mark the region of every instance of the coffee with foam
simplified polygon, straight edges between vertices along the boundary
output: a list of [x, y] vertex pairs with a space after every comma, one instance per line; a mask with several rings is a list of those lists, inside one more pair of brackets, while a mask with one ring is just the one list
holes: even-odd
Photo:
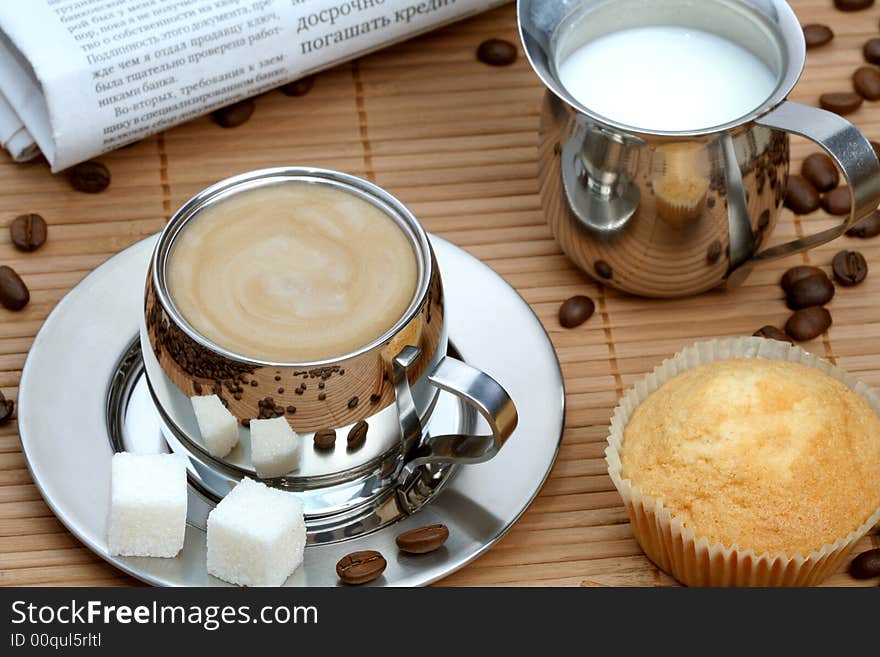
[[301, 182], [283, 182], [245, 191], [201, 208], [175, 238], [166, 267], [167, 284], [173, 304], [191, 327], [220, 347], [241, 356], [274, 362], [297, 363], [328, 359], [349, 354], [379, 338], [403, 316], [412, 301], [420, 278], [413, 244], [400, 226], [379, 207], [350, 193], [326, 185]]

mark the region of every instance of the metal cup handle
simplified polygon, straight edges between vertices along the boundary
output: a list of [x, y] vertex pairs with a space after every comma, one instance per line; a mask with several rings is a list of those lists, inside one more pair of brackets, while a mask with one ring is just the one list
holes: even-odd
[[404, 448], [405, 469], [410, 471], [418, 466], [429, 463], [479, 463], [491, 459], [500, 449], [517, 426], [518, 418], [515, 406], [511, 398], [498, 382], [483, 372], [449, 356], [444, 357], [428, 375], [428, 380], [435, 386], [459, 397], [474, 407], [488, 423], [492, 434], [480, 435], [453, 434], [430, 436], [422, 442], [422, 425], [412, 397], [407, 371], [420, 355], [420, 349], [407, 345], [392, 361], [393, 378], [400, 426]]
[[751, 265], [779, 258], [826, 243], [838, 237], [854, 224], [875, 210], [880, 204], [880, 163], [870, 143], [854, 125], [837, 115], [821, 109], [788, 101], [756, 120], [759, 125], [800, 135], [810, 139], [823, 148], [839, 166], [849, 187], [851, 196], [851, 212], [843, 223], [830, 229], [766, 249], [752, 257], [746, 264]]

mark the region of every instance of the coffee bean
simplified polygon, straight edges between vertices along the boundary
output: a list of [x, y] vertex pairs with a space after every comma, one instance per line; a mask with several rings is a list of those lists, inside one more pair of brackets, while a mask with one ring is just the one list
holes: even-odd
[[849, 573], [856, 579], [865, 579], [880, 576], [880, 547], [863, 552], [854, 558], [850, 565]]
[[843, 116], [854, 112], [859, 109], [863, 102], [863, 97], [854, 92], [834, 92], [822, 94], [819, 99], [820, 106], [824, 109]]
[[863, 54], [866, 61], [873, 64], [880, 64], [880, 37], [875, 37], [866, 42], [863, 47]]
[[286, 412], [291, 415], [296, 413], [296, 407], [292, 405], [288, 405], [286, 408]]
[[821, 201], [820, 195], [813, 185], [802, 177], [797, 175], [789, 175], [787, 184], [784, 205], [798, 215], [808, 214], [818, 209]]
[[20, 277], [14, 270], [7, 266], [0, 266], [0, 302], [5, 308], [15, 311], [20, 310], [26, 306], [30, 298], [28, 289]]
[[797, 280], [789, 289], [787, 295], [787, 304], [790, 309], [795, 310], [812, 306], [821, 306], [826, 304], [833, 298], [835, 290], [833, 283], [823, 271], [819, 274], [813, 274]]
[[595, 304], [590, 298], [582, 295], [577, 295], [566, 300], [560, 307], [558, 313], [559, 324], [565, 328], [574, 328], [582, 324], [592, 316], [595, 310]]
[[336, 434], [335, 429], [323, 429], [318, 431], [314, 435], [314, 445], [316, 449], [323, 450], [329, 450], [335, 448]]
[[826, 308], [819, 306], [812, 306], [794, 312], [787, 321], [785, 327], [785, 331], [790, 337], [796, 341], [803, 341], [810, 340], [824, 333], [832, 325], [832, 319], [830, 313]]
[[832, 270], [836, 279], [841, 285], [848, 286], [854, 286], [862, 282], [867, 275], [868, 270], [867, 263], [863, 255], [856, 251], [848, 251], [844, 250], [836, 254], [832, 261]]
[[14, 404], [15, 403], [10, 400], [1, 399], [0, 402], [0, 426], [6, 425], [13, 418]]
[[873, 101], [880, 99], [880, 69], [870, 66], [862, 66], [855, 71], [852, 77], [854, 89], [862, 98]]
[[831, 28], [827, 25], [814, 23], [802, 26], [807, 49], [815, 48], [829, 43], [833, 39], [834, 34]]
[[314, 76], [307, 76], [286, 84], [279, 87], [280, 91], [284, 94], [291, 97], [300, 97], [305, 95], [313, 88], [315, 79]]
[[249, 120], [255, 109], [255, 105], [252, 99], [246, 99], [214, 111], [211, 115], [215, 123], [224, 128], [232, 128], [240, 126]]
[[353, 552], [343, 557], [336, 565], [336, 571], [339, 578], [343, 583], [355, 585], [369, 582], [379, 577], [384, 571], [388, 564], [380, 552], [371, 550]]
[[876, 210], [863, 219], [856, 223], [853, 227], [846, 231], [846, 236], [861, 238], [869, 238], [880, 234], [880, 210]]
[[841, 11], [848, 12], [858, 11], [866, 9], [870, 7], [874, 4], [874, 0], [834, 0], [834, 4], [837, 9]]
[[822, 200], [822, 206], [829, 214], [836, 215], [845, 215], [850, 213], [852, 207], [849, 187], [839, 187], [823, 195]]
[[356, 449], [362, 446], [365, 442], [367, 436], [368, 424], [366, 421], [362, 420], [355, 424], [349, 432], [347, 438], [347, 445], [348, 449]]
[[594, 263], [594, 269], [597, 274], [602, 278], [607, 279], [611, 279], [613, 276], [613, 271], [610, 265], [606, 261], [602, 260], [599, 260]]
[[67, 174], [69, 182], [75, 190], [87, 193], [98, 193], [106, 189], [109, 185], [111, 181], [111, 177], [109, 169], [101, 162], [92, 160], [80, 163], [69, 169]]
[[356, 396], [350, 399], [348, 403], [348, 409], [352, 409], [356, 408], [359, 402], [359, 398]]
[[47, 236], [47, 225], [44, 219], [40, 215], [33, 213], [29, 213], [17, 216], [10, 225], [10, 230], [11, 240], [14, 246], [19, 250], [27, 252], [31, 252], [37, 249], [45, 243]]
[[708, 264], [715, 264], [721, 256], [723, 249], [723, 244], [718, 240], [714, 240], [709, 246], [707, 250], [706, 260]]
[[780, 285], [787, 294], [798, 281], [811, 276], [820, 275], [825, 276], [825, 272], [817, 267], [806, 265], [800, 265], [788, 269], [783, 275], [780, 281]]
[[806, 158], [803, 163], [801, 169], [801, 175], [814, 186], [815, 189], [820, 192], [827, 192], [837, 187], [839, 183], [840, 177], [839, 171], [834, 162], [829, 156], [824, 153], [814, 153]]
[[752, 336], [762, 337], [767, 339], [771, 339], [784, 342], [793, 343], [786, 333], [777, 327], [770, 325], [766, 325], [754, 332]]
[[423, 554], [431, 552], [441, 547], [447, 541], [449, 534], [449, 530], [444, 524], [434, 524], [425, 526], [402, 533], [396, 537], [396, 542], [398, 547], [401, 551], [413, 554]]
[[485, 41], [480, 44], [477, 50], [477, 59], [485, 64], [493, 66], [506, 66], [514, 63], [517, 57], [517, 49], [513, 44], [505, 40], [492, 38]]

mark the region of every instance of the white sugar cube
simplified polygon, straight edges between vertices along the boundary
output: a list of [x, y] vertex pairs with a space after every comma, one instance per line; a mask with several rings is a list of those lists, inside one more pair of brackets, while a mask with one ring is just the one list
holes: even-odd
[[286, 474], [299, 467], [300, 451], [300, 440], [283, 416], [271, 419], [255, 419], [250, 421], [251, 451], [252, 463], [259, 477], [276, 477]]
[[223, 404], [217, 395], [190, 397], [200, 431], [207, 451], [216, 458], [221, 458], [227, 455], [236, 445], [239, 439], [239, 433], [236, 418]]
[[112, 459], [111, 470], [111, 498], [108, 539], [110, 553], [114, 555], [130, 556], [175, 557], [183, 546], [186, 522], [187, 500], [186, 462], [183, 456], [172, 454], [149, 454], [115, 453]]
[[210, 513], [207, 520], [207, 569], [209, 574], [234, 584], [250, 586], [281, 586], [302, 562], [306, 536], [302, 504], [293, 494], [272, 488], [245, 477]]

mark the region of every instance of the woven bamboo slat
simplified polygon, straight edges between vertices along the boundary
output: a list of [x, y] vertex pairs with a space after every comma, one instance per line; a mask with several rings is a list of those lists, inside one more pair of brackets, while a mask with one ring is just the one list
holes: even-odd
[[[309, 95], [293, 99], [273, 91], [259, 98], [253, 119], [237, 129], [223, 130], [204, 117], [100, 158], [112, 169], [113, 185], [100, 195], [72, 192], [63, 176], [51, 176], [44, 162], [19, 165], [0, 157], [0, 228], [25, 211], [39, 212], [50, 222], [50, 240], [32, 255], [16, 252], [6, 237], [0, 238], [0, 263], [14, 265], [31, 289], [32, 302], [20, 313], [0, 309], [0, 388], [14, 400], [25, 355], [41, 323], [61, 297], [96, 266], [126, 246], [161, 229], [175, 208], [197, 191], [222, 177], [259, 167], [300, 163], [340, 169], [370, 178], [407, 202], [430, 230], [454, 242], [492, 266], [531, 304], [558, 350], [568, 390], [566, 428], [558, 462], [537, 499], [508, 535], [478, 560], [442, 581], [444, 585], [674, 585], [644, 557], [632, 537], [622, 504], [605, 471], [603, 452], [607, 421], [620, 392], [670, 354], [692, 342], [710, 337], [749, 334], [764, 324], [782, 325], [788, 315], [777, 282], [783, 269], [808, 262], [827, 268], [835, 251], [848, 246], [863, 251], [871, 267], [880, 262], [880, 241], [846, 239], [760, 269], [737, 291], [663, 302], [631, 297], [601, 287], [574, 268], [559, 251], [542, 217], [537, 191], [537, 127], [542, 88], [522, 56], [511, 68], [492, 68], [477, 62], [473, 54], [480, 41], [493, 36], [517, 42], [514, 7], [508, 6], [321, 74]], [[0, 585], [129, 585], [137, 582], [95, 557], [56, 521], [29, 478], [14, 425], [0, 426]], [[803, 22], [827, 22], [837, 33], [832, 44], [808, 53], [807, 69], [791, 98], [814, 105], [823, 91], [849, 90], [851, 71], [861, 63], [861, 43], [878, 33], [879, 6], [852, 15], [834, 11], [831, 0], [798, 0], [793, 3]], [[841, 289], [829, 306], [835, 322], [827, 334], [804, 346], [880, 386], [880, 280], [875, 273], [856, 289]], [[595, 298], [599, 312], [575, 331], [562, 329], [555, 318], [560, 302], [578, 292]], [[772, 239], [781, 241], [831, 225], [834, 220], [821, 212], [798, 218], [785, 211]], [[850, 117], [871, 139], [880, 140], [880, 103], [867, 103]], [[799, 138], [793, 142], [793, 167], [816, 148]], [[832, 585], [859, 585], [842, 570], [827, 582]], [[856, 548], [880, 547], [880, 536], [863, 539]]]

